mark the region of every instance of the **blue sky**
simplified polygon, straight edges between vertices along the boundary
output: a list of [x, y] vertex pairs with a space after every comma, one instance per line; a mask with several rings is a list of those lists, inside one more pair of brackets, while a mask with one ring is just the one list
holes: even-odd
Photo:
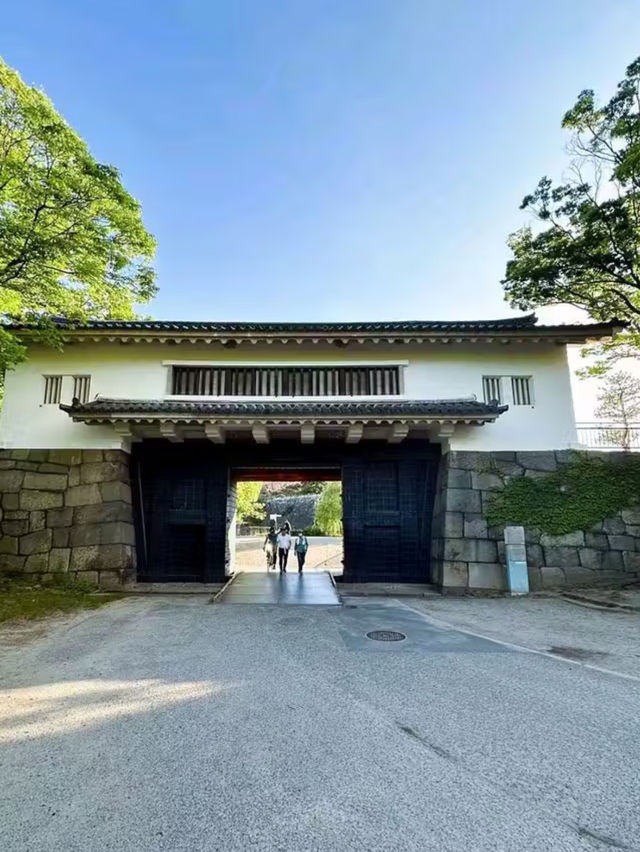
[[83, 0], [35, 0], [4, 7], [0, 52], [30, 82], [42, 86], [99, 159], [118, 166], [128, 189], [142, 201], [145, 223], [158, 239], [157, 271], [160, 295], [145, 311], [159, 318], [320, 320], [489, 317], [508, 314], [499, 283], [507, 255], [505, 237], [524, 221], [518, 202], [543, 174], [559, 175], [565, 162], [560, 118], [582, 88], [591, 87], [607, 96], [640, 49], [640, 4], [634, 0], [438, 0], [133, 0], [91, 4]]

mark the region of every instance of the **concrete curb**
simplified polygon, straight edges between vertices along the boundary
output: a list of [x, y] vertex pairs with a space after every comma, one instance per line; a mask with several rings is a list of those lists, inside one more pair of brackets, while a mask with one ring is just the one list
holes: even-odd
[[225, 584], [215, 593], [211, 596], [207, 602], [209, 604], [215, 604], [226, 590], [234, 581], [240, 572], [233, 574]]

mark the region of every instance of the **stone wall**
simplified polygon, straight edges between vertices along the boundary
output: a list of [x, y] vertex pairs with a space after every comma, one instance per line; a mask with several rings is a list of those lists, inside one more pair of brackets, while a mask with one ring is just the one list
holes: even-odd
[[129, 478], [129, 456], [121, 451], [81, 450], [0, 450], [0, 571], [5, 573], [37, 575], [43, 579], [62, 573], [104, 588], [115, 588], [135, 576], [135, 542]]
[[[439, 488], [434, 510], [432, 555], [433, 581], [446, 590], [455, 591], [473, 590], [484, 591], [506, 589], [503, 527], [489, 527], [485, 517], [490, 497], [513, 476], [543, 476], [556, 470], [574, 456], [574, 451], [542, 452], [484, 452], [454, 451], [443, 457]], [[524, 528], [531, 590], [621, 582], [640, 578], [640, 507], [624, 510], [588, 529], [555, 536], [546, 534], [535, 528]]]

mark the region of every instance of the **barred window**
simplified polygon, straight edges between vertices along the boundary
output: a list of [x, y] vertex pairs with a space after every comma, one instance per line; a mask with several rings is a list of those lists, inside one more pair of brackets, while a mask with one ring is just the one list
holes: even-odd
[[516, 406], [528, 406], [533, 405], [532, 376], [483, 376], [483, 396], [486, 403], [497, 401], [499, 403], [506, 403]]
[[401, 367], [396, 365], [391, 366], [283, 367], [231, 367], [181, 366], [175, 365], [172, 370], [171, 391], [173, 395], [200, 396], [309, 397], [336, 396], [396, 396], [401, 394]]
[[511, 378], [512, 400], [514, 405], [532, 405], [531, 378], [527, 376], [512, 376]]
[[77, 398], [81, 403], [85, 403], [89, 401], [91, 377], [89, 375], [73, 376], [74, 383], [73, 388], [73, 399]]
[[44, 404], [60, 404], [61, 399], [63, 375], [51, 375], [49, 376], [44, 376], [45, 383], [44, 392]]
[[483, 385], [484, 401], [487, 403], [495, 402], [502, 403], [503, 399], [502, 392], [502, 381], [500, 376], [483, 376]]

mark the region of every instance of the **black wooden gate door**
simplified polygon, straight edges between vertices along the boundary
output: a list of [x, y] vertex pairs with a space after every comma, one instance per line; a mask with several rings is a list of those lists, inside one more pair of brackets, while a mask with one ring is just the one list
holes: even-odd
[[218, 582], [224, 580], [225, 568], [226, 510], [228, 478], [227, 466], [214, 459], [197, 461], [184, 459], [174, 462], [165, 458], [162, 463], [142, 464], [140, 472], [144, 503], [143, 519], [146, 554], [140, 573], [144, 579], [155, 582]]
[[359, 458], [345, 461], [343, 468], [343, 505], [345, 582], [429, 582], [430, 533], [435, 479], [435, 465], [429, 460], [416, 458], [394, 459]]

